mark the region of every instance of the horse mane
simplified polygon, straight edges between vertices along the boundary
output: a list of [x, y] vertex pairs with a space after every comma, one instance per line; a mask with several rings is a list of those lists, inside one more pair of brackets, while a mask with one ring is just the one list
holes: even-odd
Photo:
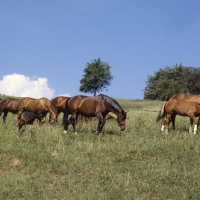
[[126, 113], [116, 100], [115, 100], [112, 98], [106, 95], [102, 94], [101, 94], [97, 96], [101, 96], [107, 99], [114, 107], [114, 108], [118, 108], [116, 109], [120, 108], [122, 111], [123, 116], [126, 118]]

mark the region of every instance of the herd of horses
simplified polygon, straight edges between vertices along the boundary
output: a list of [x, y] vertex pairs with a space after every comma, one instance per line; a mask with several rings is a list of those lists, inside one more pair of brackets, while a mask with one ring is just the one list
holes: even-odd
[[3, 112], [3, 122], [5, 123], [8, 112], [18, 115], [17, 122], [17, 129], [19, 133], [22, 127], [24, 127], [20, 134], [24, 131], [27, 124], [31, 125], [30, 126], [30, 133], [32, 129], [33, 122], [37, 119], [41, 122], [45, 122], [47, 113], [49, 113], [49, 123], [53, 125], [58, 124], [58, 117], [61, 112], [64, 113], [63, 118], [63, 122], [64, 132], [67, 132], [69, 125], [71, 124], [75, 133], [76, 133], [76, 124], [80, 115], [90, 120], [91, 118], [95, 117], [99, 120], [96, 132], [97, 133], [101, 132], [102, 129], [105, 124], [106, 120], [110, 117], [109, 112], [114, 113], [117, 117], [116, 119], [122, 131], [126, 130], [125, 129], [125, 122], [127, 117], [126, 113], [116, 100], [106, 95], [101, 94], [93, 97], [87, 96], [79, 95], [72, 97], [59, 96], [49, 100], [46, 98], [35, 99], [30, 97], [24, 97], [19, 99], [13, 98], [6, 98], [0, 100], [0, 117]]
[[[69, 125], [71, 124], [75, 134], [76, 132], [76, 126], [79, 116], [83, 116], [88, 121], [95, 117], [98, 119], [98, 125], [95, 133], [100, 133], [105, 124], [106, 120], [110, 117], [113, 117], [108, 113], [112, 112], [117, 116], [116, 120], [122, 131], [126, 130], [125, 129], [125, 123], [127, 118], [127, 114], [117, 101], [110, 97], [106, 95], [100, 94], [101, 95], [90, 97], [92, 96], [88, 96], [78, 95], [71, 97], [59, 96], [49, 100], [46, 98], [35, 99], [30, 97], [26, 97], [18, 99], [12, 98], [0, 99], [0, 116], [3, 112], [3, 122], [5, 123], [8, 112], [18, 115], [17, 122], [17, 129], [20, 133], [21, 128], [24, 126], [24, 128], [21, 132], [25, 130], [26, 125], [29, 124], [31, 133], [33, 122], [37, 119], [41, 122], [45, 122], [47, 113], [49, 113], [49, 123], [54, 125], [58, 123], [58, 117], [61, 112], [64, 113], [63, 118], [63, 123], [64, 132], [67, 132]], [[172, 123], [173, 130], [175, 128], [175, 119], [177, 115], [190, 117], [189, 131], [191, 134], [192, 130], [196, 134], [199, 121], [196, 117], [200, 117], [200, 95], [182, 94], [175, 94], [162, 104], [161, 109], [159, 112], [156, 120], [157, 122], [162, 119], [162, 124], [161, 131], [168, 133], [169, 129], [169, 124]], [[193, 122], [195, 125], [193, 130]]]

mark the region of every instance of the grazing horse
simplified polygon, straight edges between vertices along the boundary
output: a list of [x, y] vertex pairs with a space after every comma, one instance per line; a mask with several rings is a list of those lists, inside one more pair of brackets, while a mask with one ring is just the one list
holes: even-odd
[[[177, 101], [182, 100], [195, 102], [200, 103], [200, 95], [196, 95], [184, 94], [180, 93], [182, 94], [176, 94], [169, 98], [168, 101], [175, 100]], [[169, 123], [172, 122], [172, 126], [175, 131], [175, 120], [176, 114], [175, 114], [171, 116]], [[162, 125], [161, 131], [164, 131], [164, 129], [166, 118], [163, 118], [167, 116], [163, 116]], [[166, 105], [165, 104], [168, 102], [164, 102], [161, 107], [161, 111], [162, 109], [162, 107]], [[158, 116], [157, 121], [159, 121], [160, 120]], [[200, 121], [200, 118], [199, 119]]]
[[[82, 116], [89, 117], [97, 117], [99, 120], [98, 126], [96, 131], [97, 133], [101, 132], [102, 129], [105, 124], [105, 118], [108, 113], [111, 112], [117, 115], [117, 120], [118, 124], [121, 128], [121, 132], [125, 130], [125, 122], [127, 114], [126, 113], [123, 109], [118, 103], [117, 101], [108, 96], [102, 94], [97, 96], [91, 97], [80, 95], [75, 96], [66, 100], [65, 112], [63, 118], [64, 132], [66, 132], [70, 123], [72, 124], [74, 131], [76, 134], [75, 124], [78, 118], [78, 115], [81, 114]], [[71, 117], [68, 121], [68, 114], [71, 114]]]
[[19, 99], [9, 98], [7, 98], [0, 101], [0, 117], [2, 113], [4, 113], [3, 116], [3, 121], [4, 123], [6, 122], [6, 118], [9, 111], [10, 112], [14, 114], [17, 114], [18, 112], [18, 103]]
[[[66, 100], [70, 97], [60, 96], [58, 96], [56, 97], [51, 100], [51, 104], [53, 105], [57, 112], [56, 119], [56, 123], [58, 119], [58, 117], [61, 112], [64, 113], [65, 109]], [[51, 117], [48, 119], [51, 120]]]
[[[165, 116], [164, 123], [166, 129], [165, 130], [166, 133], [168, 133], [168, 129], [170, 118], [175, 118], [176, 115], [184, 116], [188, 116], [190, 118], [190, 122], [189, 131], [191, 134], [192, 130], [193, 121], [195, 124], [194, 129], [194, 133], [195, 135], [197, 130], [198, 120], [195, 118], [200, 116], [200, 104], [196, 102], [188, 101], [184, 100], [170, 99], [169, 101], [164, 103], [159, 114], [157, 118], [157, 122], [158, 121]], [[164, 131], [164, 128], [163, 129]]]
[[56, 114], [57, 114], [56, 110], [49, 100], [45, 98], [36, 99], [28, 97], [23, 97], [25, 98], [21, 98], [18, 103], [19, 108], [18, 109], [18, 123], [17, 123], [19, 126], [19, 118], [21, 113], [26, 110], [27, 111], [37, 113], [41, 113], [45, 115], [49, 112], [50, 116], [51, 116], [51, 120], [50, 122], [51, 124], [55, 124], [56, 120]]
[[46, 118], [46, 115], [41, 113], [35, 113], [27, 111], [25, 111], [21, 113], [18, 118], [19, 122], [18, 125], [18, 130], [20, 133], [20, 129], [24, 126], [24, 127], [21, 132], [20, 135], [21, 135], [24, 130], [25, 132], [25, 128], [27, 124], [30, 124], [30, 128], [29, 130], [31, 134], [32, 137], [32, 129], [33, 121], [34, 123], [35, 119], [37, 119], [41, 122], [44, 123]]

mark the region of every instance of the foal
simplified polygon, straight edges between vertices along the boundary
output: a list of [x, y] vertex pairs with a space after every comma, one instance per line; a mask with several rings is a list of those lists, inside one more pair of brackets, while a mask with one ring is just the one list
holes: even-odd
[[20, 133], [20, 129], [24, 126], [24, 127], [20, 134], [21, 135], [24, 130], [25, 132], [25, 128], [28, 123], [30, 125], [30, 129], [29, 130], [31, 134], [32, 137], [32, 129], [33, 121], [34, 123], [35, 119], [37, 119], [41, 122], [44, 123], [45, 121], [46, 116], [44, 114], [40, 113], [35, 113], [27, 111], [25, 111], [21, 113], [18, 118], [18, 122], [17, 124], [18, 130]]

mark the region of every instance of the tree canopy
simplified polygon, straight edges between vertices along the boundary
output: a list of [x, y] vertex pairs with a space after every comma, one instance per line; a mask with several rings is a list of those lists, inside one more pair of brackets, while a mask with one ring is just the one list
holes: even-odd
[[83, 77], [80, 81], [80, 86], [79, 91], [86, 93], [92, 93], [95, 97], [97, 92], [100, 92], [107, 88], [107, 87], [111, 85], [111, 82], [113, 78], [110, 71], [111, 67], [108, 63], [101, 61], [100, 57], [99, 59], [95, 59], [89, 63], [86, 64], [86, 68], [84, 69], [84, 73]]
[[185, 67], [181, 65], [183, 64], [177, 65], [177, 64], [173, 67], [166, 67], [163, 69], [158, 70], [160, 71], [155, 72], [153, 76], [148, 76], [148, 80], [146, 82], [147, 84], [144, 90], [144, 99], [159, 100], [166, 100], [171, 96], [175, 94], [181, 93], [194, 94], [199, 94], [200, 92], [200, 68], [190, 67]]

